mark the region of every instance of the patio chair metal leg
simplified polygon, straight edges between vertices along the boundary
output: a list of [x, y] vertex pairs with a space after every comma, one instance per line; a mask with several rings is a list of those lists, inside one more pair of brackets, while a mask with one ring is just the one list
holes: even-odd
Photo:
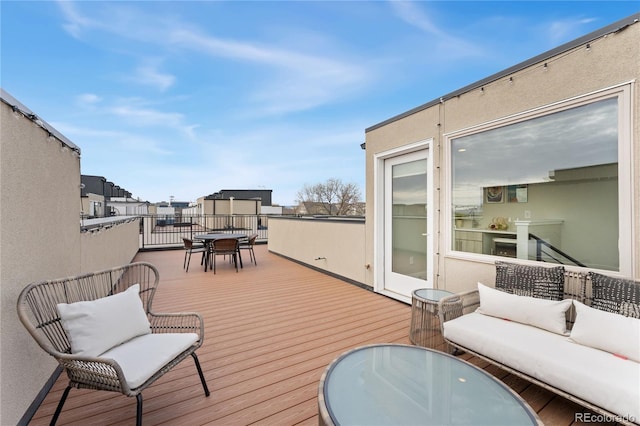
[[72, 387], [70, 385], [68, 386], [67, 386], [60, 400], [53, 416], [50, 423], [50, 426], [55, 426], [55, 425], [60, 414], [67, 397]]
[[136, 396], [137, 403], [136, 416], [136, 426], [142, 426], [142, 420], [143, 400], [142, 395], [143, 394], [139, 393]]
[[191, 253], [189, 250], [188, 255], [188, 259], [186, 263], [186, 272], [188, 272], [189, 267], [190, 263]]
[[193, 351], [191, 354], [195, 362], [196, 367], [200, 378], [202, 383], [202, 384], [205, 394], [206, 397], [210, 396], [210, 394], [205, 378], [198, 359], [197, 355]]

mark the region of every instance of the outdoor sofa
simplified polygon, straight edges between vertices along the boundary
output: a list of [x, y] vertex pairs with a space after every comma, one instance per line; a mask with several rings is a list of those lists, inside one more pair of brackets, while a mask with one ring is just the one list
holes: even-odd
[[476, 356], [585, 407], [596, 413], [576, 413], [576, 420], [593, 421], [613, 421], [623, 424], [638, 424], [640, 420], [640, 283], [590, 272], [586, 274], [565, 272], [564, 267], [545, 267], [496, 262], [496, 278], [495, 289], [479, 283], [477, 289], [442, 299], [438, 305], [443, 338], [453, 347]]

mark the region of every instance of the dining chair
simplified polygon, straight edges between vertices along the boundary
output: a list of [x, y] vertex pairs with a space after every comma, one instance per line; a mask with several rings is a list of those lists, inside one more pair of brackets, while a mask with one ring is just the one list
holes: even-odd
[[238, 263], [239, 243], [237, 238], [220, 238], [218, 239], [212, 240], [210, 254], [213, 259], [213, 265], [214, 275], [216, 272], [216, 255], [229, 255], [235, 266], [236, 272], [238, 272]]
[[205, 246], [201, 245], [196, 245], [191, 239], [183, 237], [183, 242], [185, 250], [185, 255], [183, 264], [183, 268], [188, 272], [190, 262], [191, 254], [194, 253], [202, 253], [201, 266], [204, 262], [206, 257], [207, 250]]
[[258, 235], [259, 234], [255, 233], [248, 236], [247, 240], [241, 240], [239, 244], [239, 250], [247, 250], [250, 256], [250, 260], [257, 266], [257, 262], [255, 257], [254, 246]]

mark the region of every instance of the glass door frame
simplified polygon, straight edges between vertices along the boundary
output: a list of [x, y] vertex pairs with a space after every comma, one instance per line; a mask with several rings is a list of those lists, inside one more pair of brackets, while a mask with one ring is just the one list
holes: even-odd
[[374, 226], [373, 238], [374, 260], [374, 291], [407, 303], [411, 303], [411, 297], [388, 291], [385, 287], [385, 160], [423, 150], [427, 150], [427, 270], [427, 280], [425, 284], [428, 287], [433, 287], [434, 279], [434, 254], [433, 250], [434, 244], [434, 221], [436, 217], [434, 213], [433, 181], [435, 177], [433, 173], [433, 139], [428, 139], [374, 154], [374, 212], [373, 216]]

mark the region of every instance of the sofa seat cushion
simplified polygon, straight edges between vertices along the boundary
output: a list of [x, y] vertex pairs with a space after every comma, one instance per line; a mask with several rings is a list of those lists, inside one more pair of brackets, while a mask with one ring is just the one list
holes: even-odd
[[112, 359], [118, 363], [122, 369], [128, 386], [132, 389], [139, 387], [164, 366], [193, 345], [198, 341], [198, 335], [194, 333], [159, 333], [157, 334], [148, 334], [137, 337], [111, 349], [101, 354], [100, 358]]
[[626, 360], [609, 353], [572, 342], [568, 337], [552, 333], [530, 326], [477, 313], [471, 313], [447, 322], [443, 326], [445, 338], [550, 385], [626, 418], [640, 418], [640, 364], [631, 360]]

